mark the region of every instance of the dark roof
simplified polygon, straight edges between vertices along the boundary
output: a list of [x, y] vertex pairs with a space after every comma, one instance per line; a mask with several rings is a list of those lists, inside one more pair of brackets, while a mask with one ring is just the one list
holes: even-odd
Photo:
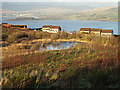
[[52, 26], [53, 29], [57, 29], [61, 26]]
[[81, 28], [80, 31], [90, 31], [91, 28]]
[[101, 31], [101, 28], [92, 28], [91, 31]]
[[42, 29], [43, 28], [51, 28], [53, 26], [51, 25], [43, 25]]
[[113, 33], [113, 30], [102, 30], [101, 34], [102, 33]]
[[50, 28], [57, 29], [61, 26], [57, 26], [47, 25], [43, 25], [42, 29], [43, 28]]

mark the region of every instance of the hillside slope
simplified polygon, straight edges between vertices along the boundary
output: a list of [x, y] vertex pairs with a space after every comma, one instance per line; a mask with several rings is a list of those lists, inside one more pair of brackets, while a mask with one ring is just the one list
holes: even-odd
[[87, 10], [76, 14], [72, 14], [67, 17], [67, 19], [71, 19], [82, 20], [95, 20], [110, 21], [117, 21], [118, 19], [118, 8], [116, 7], [108, 7], [104, 8], [96, 8], [91, 10]]
[[32, 17], [30, 16], [39, 17], [41, 19], [46, 19], [44, 20], [48, 19], [63, 20], [92, 20], [107, 21], [118, 21], [118, 7], [106, 7], [102, 8], [96, 8], [88, 10], [75, 10], [71, 9], [57, 8], [51, 8], [41, 9], [31, 10], [18, 12], [12, 11], [7, 11], [6, 13], [4, 9], [2, 13], [4, 18], [4, 16], [8, 17], [6, 16], [10, 17], [8, 16], [20, 17], [22, 16], [27, 17], [25, 16], [29, 17], [27, 16]]

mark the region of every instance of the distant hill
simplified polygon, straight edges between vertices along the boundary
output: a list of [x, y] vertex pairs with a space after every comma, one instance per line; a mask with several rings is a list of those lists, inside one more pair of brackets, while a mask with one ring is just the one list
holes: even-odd
[[[90, 10], [84, 11], [76, 15], [79, 15], [77, 16], [76, 17], [76, 19], [91, 20], [98, 20], [111, 21], [117, 21], [118, 19], [118, 7], [107, 7], [103, 8], [96, 8], [92, 10]], [[75, 17], [75, 15], [73, 16]]]
[[57, 3], [53, 2], [55, 3], [3, 3], [3, 13], [2, 11], [3, 17], [22, 17], [20, 16], [26, 17], [39, 17], [39, 18], [44, 20], [45, 18], [45, 20], [50, 19], [55, 19], [59, 20], [57, 19], [63, 20], [61, 19], [67, 20], [65, 19], [72, 20], [96, 20], [113, 21], [117, 21], [118, 19], [118, 7], [115, 7], [116, 3], [88, 3], [90, 4], [86, 3]]
[[117, 21], [118, 19], [118, 7], [107, 7], [103, 8], [97, 8], [90, 10], [79, 11], [71, 14], [64, 14], [65, 18], [65, 19], [76, 20], [96, 20], [111, 21]]

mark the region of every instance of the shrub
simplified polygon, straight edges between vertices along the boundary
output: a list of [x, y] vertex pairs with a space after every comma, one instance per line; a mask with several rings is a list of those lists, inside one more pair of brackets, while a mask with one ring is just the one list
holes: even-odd
[[76, 38], [80, 39], [81, 37], [82, 39], [82, 35], [79, 33], [77, 33]]
[[29, 39], [35, 39], [36, 37], [35, 36], [35, 32], [31, 32], [31, 31], [27, 33]]
[[93, 37], [94, 38], [96, 37], [93, 35], [85, 35], [85, 37], [83, 37], [85, 40], [92, 41]]
[[54, 40], [59, 39], [60, 36], [58, 32], [57, 34], [51, 34], [51, 39]]
[[5, 33], [2, 33], [2, 40], [5, 41], [8, 37], [9, 36]]
[[43, 32], [42, 35], [42, 39], [49, 39], [51, 35], [49, 34], [51, 33]]
[[16, 47], [18, 48], [16, 49], [30, 49], [31, 47], [31, 45], [21, 45]]
[[61, 31], [60, 35], [60, 39], [67, 39], [68, 35], [68, 33], [64, 31]]
[[75, 30], [72, 34], [72, 38], [74, 38], [74, 40], [77, 36], [77, 34]]
[[62, 78], [67, 79], [75, 75], [76, 71], [76, 68], [72, 66], [68, 66], [66, 71], [63, 73]]
[[9, 45], [9, 43], [5, 42], [3, 42], [2, 45], [2, 47], [5, 47]]
[[68, 34], [68, 37], [66, 38], [71, 39], [73, 38], [72, 34]]
[[34, 50], [38, 50], [40, 46], [40, 43], [38, 43], [31, 46], [33, 47], [29, 48], [34, 51]]
[[7, 41], [12, 43], [13, 42], [14, 42], [18, 39], [25, 37], [27, 37], [27, 34], [24, 32], [15, 32], [17, 33], [10, 34], [8, 37]]
[[104, 69], [102, 70], [103, 69], [99, 70], [99, 69], [96, 71], [90, 71], [88, 75], [88, 79], [91, 83], [92, 85], [92, 87], [96, 88], [94, 87], [100, 88], [101, 87], [105, 87], [109, 85], [107, 85], [109, 82], [110, 76], [109, 78], [110, 74], [109, 71], [108, 71]]
[[38, 31], [36, 31], [35, 36], [36, 39], [42, 39], [42, 32]]
[[13, 43], [16, 39], [17, 41], [17, 36], [15, 35], [9, 35], [7, 41], [11, 43]]

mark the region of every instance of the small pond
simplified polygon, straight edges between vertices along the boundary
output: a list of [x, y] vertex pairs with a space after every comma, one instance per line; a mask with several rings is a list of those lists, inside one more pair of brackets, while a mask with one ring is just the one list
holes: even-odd
[[63, 49], [67, 49], [71, 47], [71, 46], [75, 46], [77, 43], [82, 44], [86, 44], [82, 42], [72, 42], [62, 41], [60, 42], [48, 43], [43, 45], [42, 42], [40, 48], [39, 47], [39, 51], [46, 50], [52, 50]]

